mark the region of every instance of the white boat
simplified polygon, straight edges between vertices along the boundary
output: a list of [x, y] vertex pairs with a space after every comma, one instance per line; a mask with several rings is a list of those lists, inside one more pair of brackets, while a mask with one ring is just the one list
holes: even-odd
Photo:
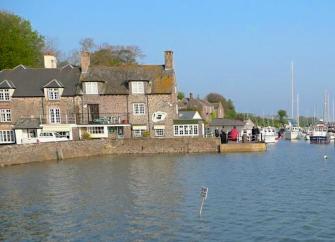
[[285, 139], [290, 140], [294, 140], [299, 139], [300, 130], [299, 127], [295, 126], [291, 126], [287, 128], [286, 127], [285, 134]]
[[313, 144], [328, 144], [330, 141], [330, 136], [328, 132], [328, 128], [325, 124], [321, 123], [318, 124], [313, 127], [313, 128], [312, 132], [310, 136], [310, 143]]
[[278, 135], [275, 128], [271, 127], [263, 127], [262, 129], [261, 127], [260, 133], [261, 137], [261, 141], [265, 142], [266, 143], [276, 143], [278, 140]]

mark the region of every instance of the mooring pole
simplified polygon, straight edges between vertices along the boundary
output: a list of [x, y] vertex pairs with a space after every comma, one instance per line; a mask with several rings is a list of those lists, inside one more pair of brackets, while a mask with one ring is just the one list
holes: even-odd
[[203, 204], [204, 206], [204, 201], [206, 200], [208, 192], [208, 188], [206, 187], [201, 187], [201, 189], [200, 196], [202, 200], [201, 203], [199, 214], [200, 217], [202, 213]]

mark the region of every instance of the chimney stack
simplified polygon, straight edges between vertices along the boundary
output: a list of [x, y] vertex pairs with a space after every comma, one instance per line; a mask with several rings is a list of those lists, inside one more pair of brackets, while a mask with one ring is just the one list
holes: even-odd
[[54, 54], [50, 53], [46, 53], [44, 56], [44, 67], [47, 68], [57, 68], [57, 60]]
[[165, 51], [165, 70], [172, 70], [173, 68], [173, 51], [169, 50], [167, 51]]
[[81, 72], [83, 73], [87, 73], [88, 71], [88, 70], [90, 63], [90, 53], [86, 51], [82, 51], [84, 52], [81, 52], [80, 65], [81, 63]]

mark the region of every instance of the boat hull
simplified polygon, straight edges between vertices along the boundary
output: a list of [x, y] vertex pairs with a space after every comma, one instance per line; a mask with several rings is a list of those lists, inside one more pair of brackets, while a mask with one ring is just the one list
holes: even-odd
[[264, 142], [267, 143], [274, 143], [278, 142], [277, 138], [276, 140], [277, 136], [271, 135], [266, 136], [264, 138]]
[[329, 144], [330, 142], [330, 141], [329, 137], [323, 136], [310, 136], [310, 143], [313, 144]]
[[294, 132], [286, 131], [285, 134], [285, 139], [288, 140], [294, 140], [298, 139], [299, 135], [299, 134], [298, 132]]

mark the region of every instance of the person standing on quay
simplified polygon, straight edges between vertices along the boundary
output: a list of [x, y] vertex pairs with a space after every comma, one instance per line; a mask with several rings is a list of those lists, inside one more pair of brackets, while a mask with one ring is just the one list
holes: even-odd
[[235, 125], [231, 131], [231, 140], [237, 142], [239, 133]]
[[223, 125], [220, 133], [221, 144], [227, 143], [227, 135], [224, 130], [224, 126]]

